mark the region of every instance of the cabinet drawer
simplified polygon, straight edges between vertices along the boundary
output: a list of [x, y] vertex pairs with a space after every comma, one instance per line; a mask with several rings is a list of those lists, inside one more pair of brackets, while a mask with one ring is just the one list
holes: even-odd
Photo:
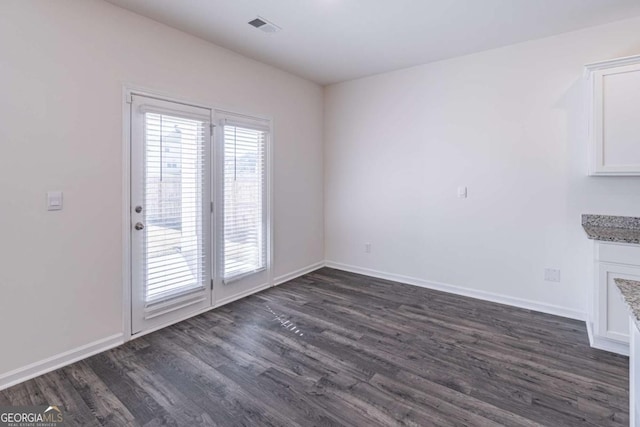
[[598, 261], [629, 265], [640, 266], [640, 245], [604, 243], [598, 243], [596, 247], [597, 249], [596, 257]]

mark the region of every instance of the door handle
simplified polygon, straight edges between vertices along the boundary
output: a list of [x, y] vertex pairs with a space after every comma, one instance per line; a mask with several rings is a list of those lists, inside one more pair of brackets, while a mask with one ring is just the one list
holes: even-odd
[[139, 222], [137, 222], [134, 227], [137, 230], [143, 230], [145, 227], [143, 223]]

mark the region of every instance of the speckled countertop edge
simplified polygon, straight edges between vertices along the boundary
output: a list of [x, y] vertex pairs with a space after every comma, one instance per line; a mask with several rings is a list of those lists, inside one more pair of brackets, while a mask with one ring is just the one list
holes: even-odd
[[640, 217], [604, 216], [606, 215], [588, 215], [582, 215], [582, 225], [589, 239], [603, 241], [623, 243], [640, 244]]
[[623, 298], [629, 309], [630, 313], [633, 318], [637, 328], [640, 329], [640, 281], [629, 280], [617, 278], [613, 280], [621, 292]]
[[583, 226], [588, 238], [594, 240], [609, 242], [627, 243], [634, 244], [640, 244], [640, 230], [618, 228], [589, 226]]
[[601, 227], [640, 230], [640, 217], [617, 216], [584, 214], [582, 216], [582, 226]]

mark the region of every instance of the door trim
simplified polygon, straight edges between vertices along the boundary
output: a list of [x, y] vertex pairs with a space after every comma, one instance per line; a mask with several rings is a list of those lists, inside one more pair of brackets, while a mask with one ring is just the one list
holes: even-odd
[[125, 85], [122, 90], [123, 120], [122, 157], [122, 192], [123, 196], [122, 203], [122, 261], [123, 265], [122, 272], [122, 279], [123, 305], [122, 310], [123, 320], [123, 339], [125, 342], [130, 340], [132, 336], [132, 304], [131, 300], [132, 292], [131, 286], [132, 282], [131, 241], [130, 221], [131, 203], [131, 108], [133, 89]]

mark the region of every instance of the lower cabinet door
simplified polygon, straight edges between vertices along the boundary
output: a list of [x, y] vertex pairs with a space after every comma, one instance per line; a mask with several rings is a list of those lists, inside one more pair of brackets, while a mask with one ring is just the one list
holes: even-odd
[[596, 305], [595, 334], [600, 337], [620, 342], [629, 343], [629, 314], [628, 309], [614, 281], [617, 278], [621, 278], [640, 281], [640, 268], [632, 266], [601, 262], [598, 265], [599, 272], [598, 272]]

